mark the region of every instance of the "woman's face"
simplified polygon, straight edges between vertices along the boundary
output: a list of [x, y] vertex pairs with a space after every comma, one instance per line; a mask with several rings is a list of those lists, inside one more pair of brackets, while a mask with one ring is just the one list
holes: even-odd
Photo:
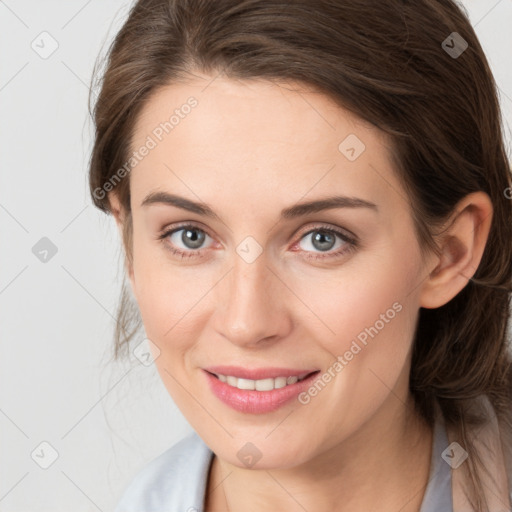
[[[240, 81], [223, 78], [197, 77], [193, 81], [165, 87], [150, 98], [138, 119], [131, 146], [138, 160], [130, 175], [133, 228], [133, 263], [130, 278], [148, 338], [154, 343], [157, 368], [166, 388], [193, 428], [221, 459], [241, 467], [258, 458], [257, 468], [291, 467], [306, 462], [364, 431], [379, 427], [381, 436], [404, 411], [407, 397], [411, 349], [425, 273], [406, 195], [393, 170], [385, 137], [381, 132], [358, 119], [325, 96], [266, 81]], [[279, 388], [289, 381], [279, 378], [318, 371], [302, 382]], [[230, 375], [229, 384], [207, 372]], [[323, 200], [329, 200], [329, 208], [321, 209]], [[236, 375], [254, 378], [237, 381]]]

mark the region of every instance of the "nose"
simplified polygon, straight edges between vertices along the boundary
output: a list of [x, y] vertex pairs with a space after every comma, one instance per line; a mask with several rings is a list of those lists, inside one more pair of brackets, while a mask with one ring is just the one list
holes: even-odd
[[222, 285], [218, 287], [216, 299], [218, 306], [215, 313], [215, 327], [219, 333], [234, 344], [246, 347], [260, 347], [262, 342], [275, 341], [285, 337], [292, 327], [291, 312], [287, 310], [287, 305], [291, 302], [287, 288], [276, 274], [275, 270], [269, 267], [265, 254], [261, 254], [255, 261], [249, 263], [235, 253], [233, 267], [223, 281]]

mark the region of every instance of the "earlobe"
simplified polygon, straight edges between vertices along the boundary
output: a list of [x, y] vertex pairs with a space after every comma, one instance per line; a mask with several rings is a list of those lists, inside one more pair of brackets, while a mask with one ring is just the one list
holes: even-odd
[[426, 308], [437, 308], [447, 303], [463, 289], [475, 273], [480, 263], [487, 241], [491, 225], [493, 210], [492, 203], [488, 195], [483, 192], [475, 192], [467, 196], [460, 201], [438, 241], [440, 253], [434, 260], [434, 266], [425, 280], [420, 297], [420, 306]]
[[118, 197], [114, 192], [110, 192], [108, 195], [110, 210], [112, 214], [122, 235], [123, 218], [122, 209], [120, 201]]

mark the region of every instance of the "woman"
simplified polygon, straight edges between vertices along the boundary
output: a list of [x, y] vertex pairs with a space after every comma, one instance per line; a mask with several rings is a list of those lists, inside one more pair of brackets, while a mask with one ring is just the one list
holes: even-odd
[[512, 376], [506, 334], [512, 275], [512, 230], [511, 177], [503, 140], [496, 89], [489, 66], [466, 14], [451, 0], [398, 1], [310, 0], [139, 0], [112, 45], [94, 112], [96, 135], [90, 166], [91, 194], [97, 207], [114, 215], [124, 244], [129, 289], [124, 287], [116, 333], [116, 355], [127, 349], [137, 333], [138, 316], [129, 305], [132, 292], [160, 375], [168, 391], [195, 431], [146, 466], [126, 490], [116, 511], [369, 511], [510, 511], [512, 432]]

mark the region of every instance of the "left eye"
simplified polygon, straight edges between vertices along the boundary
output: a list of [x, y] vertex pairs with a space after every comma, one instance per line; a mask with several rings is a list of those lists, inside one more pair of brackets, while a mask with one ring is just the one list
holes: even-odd
[[[336, 243], [336, 238], [342, 240], [341, 234], [330, 230], [322, 229], [316, 229], [307, 233], [301, 237], [301, 241], [309, 238], [310, 242], [309, 244], [309, 248], [307, 247], [303, 250], [309, 251], [311, 247], [321, 252], [329, 251], [333, 249]], [[337, 248], [344, 244], [340, 243]], [[312, 237], [309, 235], [314, 235]]]

